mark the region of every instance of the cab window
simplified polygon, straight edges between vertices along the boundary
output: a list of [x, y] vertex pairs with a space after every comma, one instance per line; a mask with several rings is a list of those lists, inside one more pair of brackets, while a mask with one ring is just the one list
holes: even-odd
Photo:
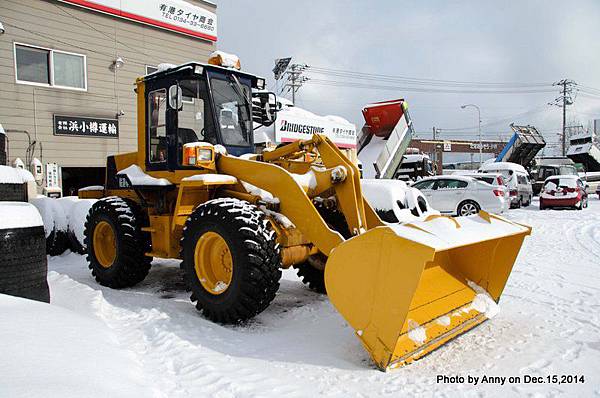
[[167, 100], [166, 89], [161, 89], [148, 93], [148, 118], [149, 138], [148, 142], [149, 148], [149, 161], [153, 163], [162, 163], [167, 161], [167, 141], [166, 122]]
[[232, 78], [227, 80], [219, 78], [212, 78], [211, 82], [216, 114], [217, 123], [220, 128], [223, 144], [227, 146], [249, 146], [251, 142], [251, 134], [253, 134], [251, 118], [248, 111], [248, 105], [250, 94], [250, 88], [245, 84], [239, 84]]
[[199, 79], [180, 80], [179, 85], [182, 90], [183, 101], [182, 108], [178, 113], [177, 132], [177, 145], [178, 163], [181, 164], [184, 144], [201, 141], [216, 144], [218, 143], [214, 126], [206, 81]]

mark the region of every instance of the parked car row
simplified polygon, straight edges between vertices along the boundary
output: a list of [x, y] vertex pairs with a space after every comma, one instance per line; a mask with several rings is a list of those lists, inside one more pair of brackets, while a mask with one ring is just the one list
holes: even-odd
[[[464, 216], [474, 214], [481, 210], [496, 213], [502, 213], [511, 208], [517, 208], [530, 205], [534, 194], [531, 180], [527, 171], [521, 165], [505, 162], [495, 162], [482, 165], [479, 171], [457, 175], [447, 175], [428, 177], [413, 183], [412, 187], [416, 188], [423, 193], [431, 207], [445, 214]], [[536, 178], [541, 175], [549, 175], [539, 184], [541, 193], [540, 198], [540, 209], [559, 208], [575, 208], [580, 210], [588, 206], [588, 187], [585, 181], [579, 177], [574, 167], [566, 165], [556, 169], [548, 167], [538, 170]], [[555, 172], [565, 172], [566, 174], [556, 175]], [[596, 192], [600, 198], [600, 187]]]

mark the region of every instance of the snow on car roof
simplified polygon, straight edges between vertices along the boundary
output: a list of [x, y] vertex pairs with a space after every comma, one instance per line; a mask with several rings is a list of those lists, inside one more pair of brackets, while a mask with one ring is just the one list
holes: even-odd
[[527, 173], [525, 168], [521, 165], [515, 163], [509, 162], [492, 162], [488, 163], [484, 163], [480, 168], [480, 170], [484, 171], [491, 170], [513, 170], [520, 171], [526, 173]]
[[470, 176], [462, 175], [440, 175], [436, 176], [432, 176], [423, 178], [417, 181], [418, 182], [430, 180], [445, 179], [453, 179], [465, 181], [469, 182], [475, 180], [475, 178]]
[[545, 182], [552, 179], [579, 179], [579, 176], [577, 175], [552, 175], [554, 176], [550, 176], [545, 179]]

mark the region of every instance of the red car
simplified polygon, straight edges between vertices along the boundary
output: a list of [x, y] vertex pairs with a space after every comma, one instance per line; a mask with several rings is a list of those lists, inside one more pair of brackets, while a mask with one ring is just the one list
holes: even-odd
[[579, 177], [574, 175], [556, 175], [547, 178], [544, 183], [540, 197], [540, 210], [552, 208], [574, 208], [581, 210], [588, 206], [588, 195], [586, 191], [585, 185]]

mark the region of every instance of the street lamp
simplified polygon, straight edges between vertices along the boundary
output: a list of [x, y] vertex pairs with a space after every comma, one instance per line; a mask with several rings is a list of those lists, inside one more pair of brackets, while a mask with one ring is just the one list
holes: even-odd
[[481, 114], [480, 109], [477, 105], [473, 104], [467, 104], [461, 106], [461, 109], [464, 109], [468, 107], [473, 107], [477, 109], [478, 113], [478, 124], [479, 144], [479, 153], [480, 167], [482, 163], [482, 151], [483, 145], [482, 145], [481, 124]]

